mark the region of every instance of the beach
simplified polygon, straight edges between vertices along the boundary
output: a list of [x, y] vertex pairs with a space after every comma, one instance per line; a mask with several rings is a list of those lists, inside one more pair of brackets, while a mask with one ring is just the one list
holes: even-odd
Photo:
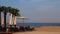
[[15, 34], [60, 34], [60, 32], [40, 32], [34, 31], [32, 32], [24, 32], [12, 33]]
[[41, 32], [60, 32], [60, 26], [43, 26], [39, 27], [36, 27], [35, 30]]
[[60, 26], [43, 26], [39, 27], [35, 27], [35, 29], [36, 30], [32, 31], [20, 32], [12, 33], [15, 34], [60, 34]]

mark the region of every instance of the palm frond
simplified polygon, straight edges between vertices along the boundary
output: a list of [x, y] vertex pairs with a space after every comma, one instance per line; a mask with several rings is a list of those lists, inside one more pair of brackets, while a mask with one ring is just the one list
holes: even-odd
[[9, 14], [10, 13], [11, 13], [16, 16], [20, 16], [19, 12], [18, 14], [19, 10], [16, 8], [8, 7]]

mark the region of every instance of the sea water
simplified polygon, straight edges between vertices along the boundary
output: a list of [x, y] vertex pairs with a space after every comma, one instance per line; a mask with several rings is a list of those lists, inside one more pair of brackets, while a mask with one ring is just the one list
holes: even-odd
[[[60, 23], [18, 23], [15, 25], [20, 26], [60, 26]], [[7, 26], [10, 26], [8, 24], [7, 22]]]

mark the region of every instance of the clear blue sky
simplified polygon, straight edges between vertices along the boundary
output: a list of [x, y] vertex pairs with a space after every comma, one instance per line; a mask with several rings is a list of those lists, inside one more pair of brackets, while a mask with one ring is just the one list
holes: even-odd
[[[21, 15], [27, 17], [31, 19], [26, 21], [29, 22], [60, 22], [60, 0], [0, 0], [0, 5], [9, 6], [15, 7], [19, 9], [20, 9], [20, 11]], [[19, 22], [21, 21], [17, 19], [17, 22]], [[7, 16], [7, 21], [9, 18], [8, 17], [10, 16]]]

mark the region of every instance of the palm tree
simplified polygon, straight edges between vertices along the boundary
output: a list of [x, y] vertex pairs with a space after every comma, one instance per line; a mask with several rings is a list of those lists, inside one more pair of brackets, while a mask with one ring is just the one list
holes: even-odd
[[12, 14], [13, 10], [12, 12], [12, 7], [8, 7], [8, 10], [10, 14], [10, 20], [9, 23], [11, 29], [12, 26]]
[[14, 19], [14, 27], [16, 27], [16, 16], [22, 16], [18, 14], [20, 13], [17, 13], [13, 15]]
[[[3, 11], [4, 15], [4, 27], [6, 32], [6, 18], [7, 12], [8, 12], [13, 15], [15, 16], [19, 16], [19, 12], [18, 14], [19, 10], [14, 8], [3, 6], [1, 6], [0, 9], [0, 27], [1, 25], [1, 11]], [[10, 16], [11, 16], [11, 15], [10, 14]]]
[[12, 11], [14, 19], [14, 25], [16, 28], [16, 16], [21, 16], [18, 12], [20, 11], [17, 9], [13, 9], [13, 13]]
[[16, 27], [16, 16], [21, 16], [18, 12], [20, 11], [17, 9], [13, 9], [13, 12], [12, 12], [14, 19], [14, 27]]
[[2, 9], [0, 5], [0, 7], [0, 28], [1, 26], [1, 15]]
[[12, 26], [12, 16], [15, 17], [16, 16], [20, 16], [19, 12], [18, 14], [19, 10], [14, 8], [8, 7], [9, 8], [10, 18], [11, 19], [9, 23], [10, 23], [10, 29]]
[[4, 17], [4, 28], [6, 32], [6, 16], [8, 11], [8, 7], [4, 6], [2, 6]]
[[20, 16], [19, 15], [17, 12], [16, 15], [13, 15], [14, 20], [13, 18], [14, 22], [13, 20], [14, 28], [15, 33], [17, 31], [19, 31], [17, 27], [16, 26], [16, 16]]
[[[9, 31], [12, 27], [12, 17], [16, 18], [15, 17], [15, 16], [19, 16], [20, 15], [19, 12], [18, 14], [19, 10], [11, 7], [8, 7], [9, 10], [8, 10], [10, 14], [10, 22], [9, 23], [10, 27]], [[16, 27], [16, 24], [15, 25]]]
[[1, 29], [1, 13], [3, 10], [3, 9], [0, 5], [0, 31]]

